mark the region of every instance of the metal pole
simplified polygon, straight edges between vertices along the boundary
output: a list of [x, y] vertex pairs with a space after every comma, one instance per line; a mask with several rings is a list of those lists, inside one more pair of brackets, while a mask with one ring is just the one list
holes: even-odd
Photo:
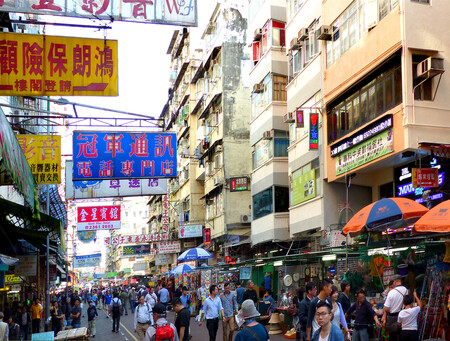
[[[50, 276], [49, 269], [50, 269], [49, 264], [50, 259], [49, 255], [50, 249], [49, 250], [50, 234], [50, 229], [47, 234], [46, 241], [46, 269], [45, 298], [45, 330], [47, 331], [48, 329], [50, 313], [50, 281], [49, 274]], [[50, 185], [45, 186], [47, 190], [46, 197], [46, 214], [49, 215], [50, 198], [49, 193], [50, 189]], [[50, 111], [50, 104], [51, 103], [47, 102], [47, 110]], [[47, 120], [47, 135], [49, 132], [49, 125]]]

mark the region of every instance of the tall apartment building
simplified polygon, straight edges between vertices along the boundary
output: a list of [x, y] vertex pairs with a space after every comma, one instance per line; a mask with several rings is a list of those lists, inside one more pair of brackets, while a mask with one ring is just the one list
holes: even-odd
[[[421, 202], [428, 201], [429, 207], [448, 197], [446, 178], [448, 150], [450, 122], [446, 117], [450, 109], [450, 99], [446, 95], [450, 80], [449, 76], [444, 72], [449, 55], [450, 40], [441, 30], [450, 12], [449, 4], [426, 0], [374, 1], [340, 0], [323, 2], [322, 15], [322, 31], [326, 36], [323, 63], [324, 127], [326, 146], [324, 158], [327, 180], [331, 183], [342, 182], [350, 174], [354, 176], [349, 192], [353, 193], [353, 184], [358, 184], [370, 190], [368, 201], [375, 201], [383, 197], [406, 196]], [[439, 167], [439, 186], [425, 193], [423, 188], [413, 188], [411, 182], [412, 167]]]
[[290, 239], [289, 230], [289, 201], [288, 158], [287, 149], [289, 141], [288, 136], [288, 127], [284, 122], [287, 104], [286, 86], [288, 82], [288, 61], [286, 55], [286, 2], [281, 0], [249, 0], [249, 34], [252, 34], [252, 69], [250, 73], [250, 79], [252, 86], [251, 107], [250, 142], [252, 149], [252, 232], [251, 236], [253, 245], [262, 244], [270, 245], [276, 241], [286, 241]]

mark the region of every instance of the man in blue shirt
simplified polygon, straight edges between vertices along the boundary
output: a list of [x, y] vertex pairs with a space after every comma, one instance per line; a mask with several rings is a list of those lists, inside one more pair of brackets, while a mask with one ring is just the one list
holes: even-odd
[[223, 341], [232, 341], [233, 337], [234, 329], [234, 314], [238, 311], [238, 307], [236, 299], [234, 293], [230, 292], [230, 284], [225, 282], [224, 287], [224, 293], [219, 296], [221, 300], [224, 312], [222, 319], [223, 329]]
[[191, 303], [190, 299], [190, 295], [188, 295], [188, 290], [186, 286], [183, 286], [182, 289], [182, 295], [179, 297], [181, 302], [182, 302], [183, 306], [189, 310], [190, 304]]
[[109, 318], [110, 312], [109, 313], [109, 308], [112, 298], [112, 296], [109, 289], [104, 297], [104, 302], [106, 307], [106, 317]]
[[170, 296], [169, 292], [166, 288], [166, 284], [164, 283], [162, 283], [162, 288], [159, 292], [159, 302], [163, 304], [165, 308], [165, 311], [167, 311], [167, 305], [169, 301], [169, 296]]
[[224, 312], [221, 300], [218, 296], [218, 289], [216, 285], [211, 285], [210, 290], [210, 296], [204, 301], [203, 306], [203, 311], [199, 322], [199, 326], [203, 325], [202, 324], [203, 317], [206, 316], [208, 333], [209, 333], [209, 341], [215, 341], [217, 333], [218, 328], [219, 316], [219, 311], [223, 317], [224, 316]]
[[274, 299], [273, 299], [271, 290], [269, 289], [265, 292], [263, 301], [267, 304], [269, 304], [269, 306], [268, 310], [270, 313], [270, 314], [274, 312], [276, 308], [276, 304]]
[[239, 309], [243, 302], [243, 296], [245, 292], [245, 288], [241, 286], [241, 282], [239, 281], [237, 281], [236, 284], [236, 297], [239, 307]]

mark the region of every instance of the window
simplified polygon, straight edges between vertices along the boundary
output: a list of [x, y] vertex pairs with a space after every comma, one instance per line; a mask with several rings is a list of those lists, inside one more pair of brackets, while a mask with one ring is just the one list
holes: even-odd
[[212, 196], [209, 196], [206, 200], [206, 219], [212, 219], [217, 216], [223, 213], [223, 192], [221, 191]]
[[287, 99], [286, 87], [287, 83], [287, 76], [269, 73], [263, 80], [259, 85], [254, 85], [258, 87], [252, 94], [252, 116], [255, 117], [263, 110], [273, 101], [286, 101]]
[[291, 50], [289, 54], [289, 81], [296, 77], [299, 72], [303, 69], [303, 64], [302, 49], [298, 49], [300, 50]]
[[285, 46], [285, 23], [273, 20], [269, 20], [262, 29], [262, 34], [254, 37], [255, 39], [252, 44], [253, 50], [253, 63], [254, 65], [263, 57], [265, 53], [269, 51], [272, 46], [280, 47], [281, 46]]
[[279, 187], [275, 186], [275, 195], [274, 199], [275, 203], [275, 212], [288, 212], [289, 206], [289, 188], [285, 187]]
[[347, 134], [379, 116], [398, 105], [402, 103], [401, 66], [397, 66], [379, 71], [381, 72], [372, 79], [367, 79], [368, 83], [355, 92], [352, 93], [346, 98], [334, 106], [332, 103], [331, 109], [327, 113], [328, 143], [332, 143]]
[[304, 4], [305, 0], [287, 0], [287, 8], [289, 21], [291, 20], [302, 6]]
[[253, 196], [253, 215], [254, 219], [258, 219], [269, 214], [273, 213], [273, 191], [272, 187], [269, 188]]
[[[253, 170], [259, 167], [274, 157], [287, 157], [288, 155], [287, 149], [289, 145], [289, 140], [287, 136], [285, 137], [276, 137], [270, 140], [266, 139], [262, 139], [255, 144], [253, 153], [252, 154], [252, 158]], [[279, 131], [275, 131], [275, 135], [276, 133]]]

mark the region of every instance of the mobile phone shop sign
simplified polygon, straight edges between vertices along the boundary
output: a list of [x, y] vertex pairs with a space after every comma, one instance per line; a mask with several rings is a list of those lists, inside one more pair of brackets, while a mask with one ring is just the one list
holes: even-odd
[[73, 180], [79, 180], [147, 178], [172, 178], [177, 176], [177, 142], [175, 133], [139, 133], [117, 132], [84, 132], [76, 131], [73, 135], [73, 157], [74, 161], [73, 172]]

